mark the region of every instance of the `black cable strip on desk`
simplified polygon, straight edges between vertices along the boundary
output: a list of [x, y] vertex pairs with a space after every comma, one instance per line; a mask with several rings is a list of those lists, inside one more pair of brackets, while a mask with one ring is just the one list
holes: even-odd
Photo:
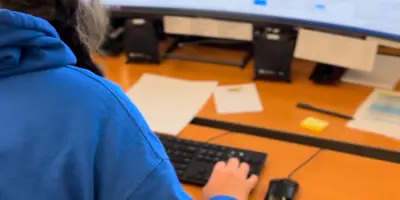
[[297, 167], [291, 172], [289, 173], [288, 178], [289, 179], [291, 179], [295, 173], [304, 167], [320, 154], [324, 149], [318, 149], [318, 151], [316, 152], [305, 161]]
[[197, 118], [192, 120], [191, 124], [229, 131], [231, 132], [242, 133], [256, 136], [278, 140], [293, 143], [325, 149], [364, 157], [400, 164], [400, 152], [383, 149], [355, 144], [338, 141], [334, 140], [324, 139], [315, 137], [307, 136], [300, 134], [285, 132], [240, 124], [202, 118]]

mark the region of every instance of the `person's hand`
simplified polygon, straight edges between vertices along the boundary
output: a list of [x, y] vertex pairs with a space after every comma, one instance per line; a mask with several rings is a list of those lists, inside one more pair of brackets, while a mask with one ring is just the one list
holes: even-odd
[[258, 181], [258, 177], [256, 175], [252, 175], [249, 179], [247, 178], [250, 168], [247, 163], [240, 163], [239, 159], [235, 158], [231, 158], [227, 163], [223, 162], [218, 162], [215, 166], [208, 183], [203, 190], [204, 195], [206, 199], [210, 199], [216, 196], [228, 196], [233, 197], [239, 200], [247, 200], [251, 191], [256, 185]]

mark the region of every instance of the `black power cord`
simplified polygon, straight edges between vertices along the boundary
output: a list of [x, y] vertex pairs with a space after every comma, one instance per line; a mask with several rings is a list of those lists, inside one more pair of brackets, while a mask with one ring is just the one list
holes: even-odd
[[290, 178], [293, 177], [294, 174], [305, 166], [320, 154], [324, 149], [318, 149], [318, 151], [316, 152], [305, 161], [296, 168], [290, 173], [289, 172], [288, 179], [292, 179]]
[[223, 133], [211, 138], [204, 142], [209, 143], [217, 139], [225, 136], [231, 134], [231, 131], [227, 131]]

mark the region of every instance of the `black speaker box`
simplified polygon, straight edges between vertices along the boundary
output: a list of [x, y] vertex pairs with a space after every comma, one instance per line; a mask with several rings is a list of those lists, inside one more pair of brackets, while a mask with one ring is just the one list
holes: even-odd
[[278, 28], [265, 28], [255, 32], [254, 47], [254, 63], [255, 67], [254, 74], [254, 80], [271, 80], [276, 81], [291, 82], [291, 65], [293, 57], [296, 34], [293, 30], [285, 30]]
[[332, 84], [339, 83], [342, 77], [347, 70], [348, 69], [337, 66], [321, 63], [317, 63], [317, 64], [313, 72], [310, 77], [310, 80], [317, 84]]
[[157, 33], [152, 21], [144, 19], [138, 18], [136, 19], [131, 19], [126, 21], [125, 26], [124, 38], [123, 43], [127, 56], [127, 63], [153, 63], [160, 64], [159, 42], [157, 37]]

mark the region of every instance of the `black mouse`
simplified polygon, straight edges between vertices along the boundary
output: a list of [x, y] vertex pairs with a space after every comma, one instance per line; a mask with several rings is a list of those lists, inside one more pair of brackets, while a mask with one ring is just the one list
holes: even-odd
[[292, 180], [288, 179], [279, 179], [275, 180], [272, 180], [270, 183], [268, 192], [265, 198], [265, 200], [293, 200], [299, 188], [299, 184], [296, 182]]

